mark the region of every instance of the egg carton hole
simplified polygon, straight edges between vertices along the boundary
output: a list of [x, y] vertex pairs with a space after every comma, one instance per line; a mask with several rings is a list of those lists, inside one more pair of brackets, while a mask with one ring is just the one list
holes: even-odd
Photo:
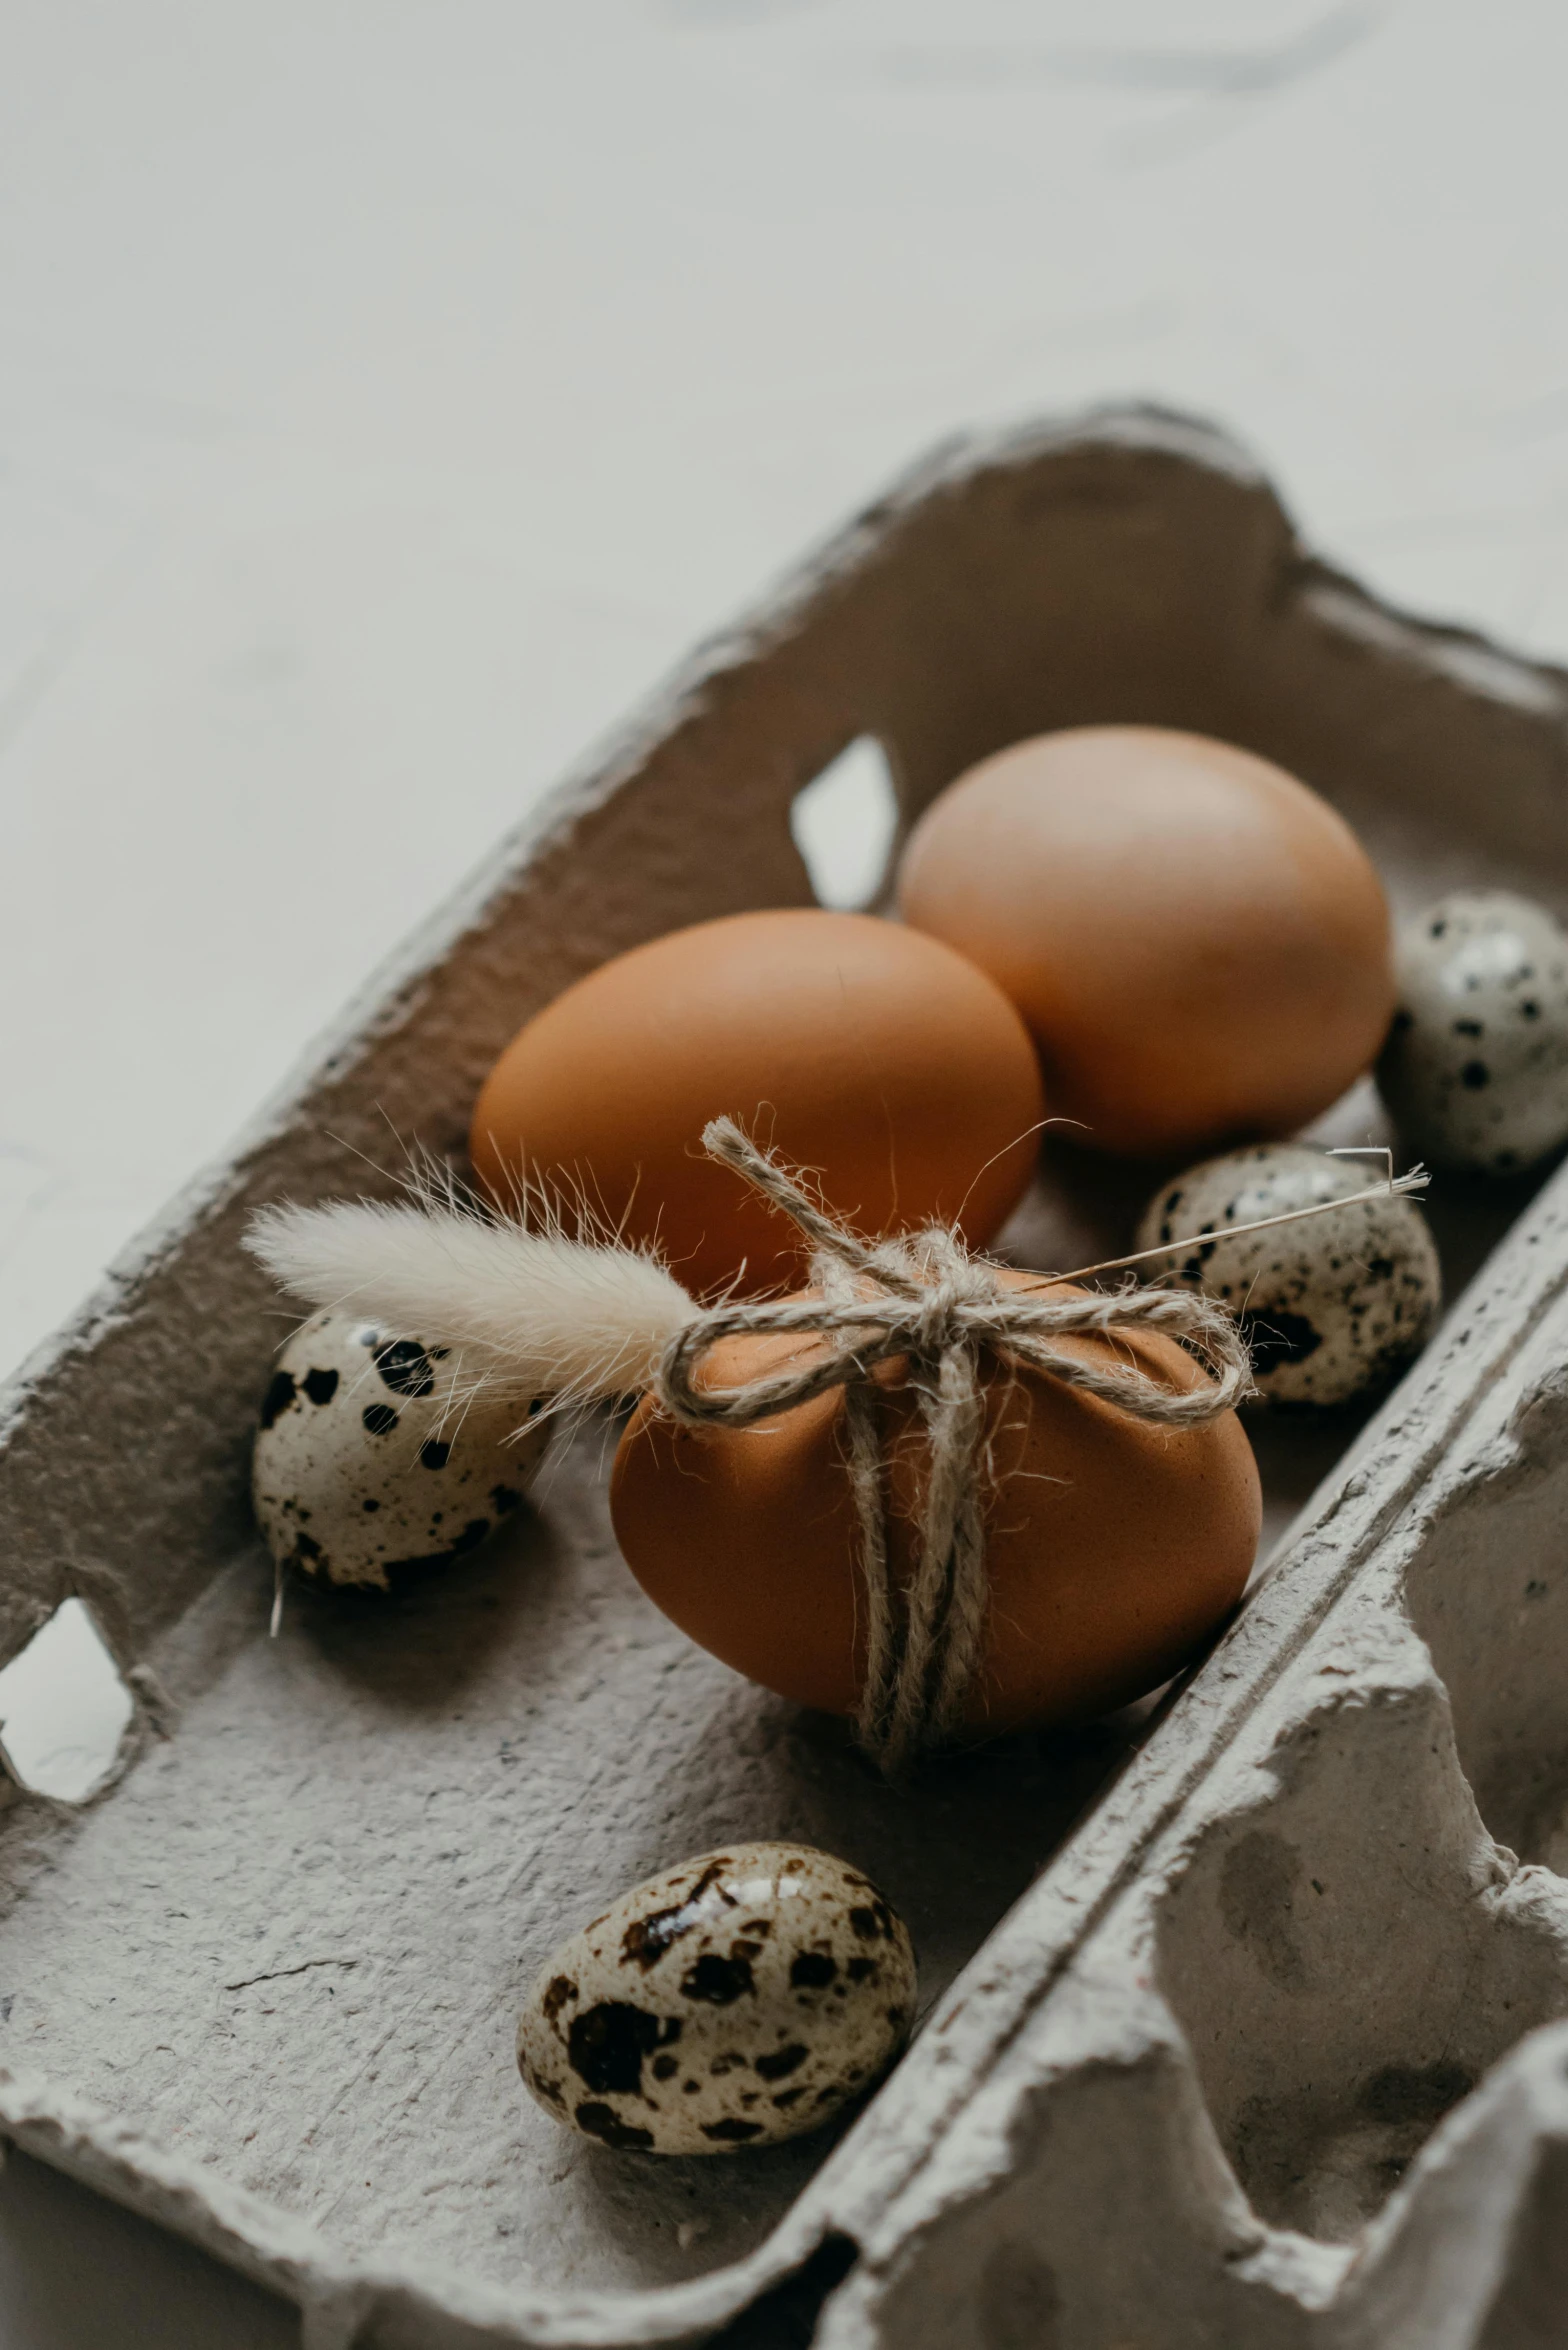
[[1406, 1571], [1405, 1604], [1449, 1692], [1458, 1751], [1481, 1814], [1500, 1845], [1568, 1879], [1568, 1466], [1554, 1456], [1554, 1443], [1568, 1427], [1568, 1405], [1555, 1393], [1537, 1405], [1520, 1434], [1520, 1450], [1509, 1465], [1462, 1487]]
[[1568, 2012], [1568, 1897], [1541, 1904], [1508, 1864], [1498, 1865], [1461, 1772], [1442, 1687], [1429, 1675], [1362, 1688], [1353, 1704], [1328, 1703], [1298, 1719], [1271, 1764], [1282, 1784], [1270, 1802], [1220, 1818], [1201, 1838], [1159, 1914], [1160, 1985], [1185, 2033], [1216, 2132], [1253, 2210], [1271, 2225], [1336, 2244], [1354, 2238], [1380, 2210], [1432, 2131], [1525, 2033]]
[[865, 911], [877, 906], [888, 883], [892, 856], [900, 827], [899, 805], [885, 749], [873, 735], [860, 735], [796, 794], [790, 809], [790, 828], [820, 906], [836, 911]]
[[134, 1701], [87, 1606], [77, 1597], [68, 1598], [0, 1673], [0, 1760], [21, 1790], [75, 1806], [86, 1802], [112, 1779], [135, 1714]]

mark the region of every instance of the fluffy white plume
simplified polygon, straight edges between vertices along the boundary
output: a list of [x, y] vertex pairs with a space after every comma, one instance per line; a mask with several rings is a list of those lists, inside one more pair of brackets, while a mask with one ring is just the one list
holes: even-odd
[[651, 1255], [620, 1246], [593, 1245], [450, 1208], [358, 1203], [315, 1208], [277, 1207], [264, 1210], [251, 1223], [246, 1244], [285, 1288], [319, 1307], [350, 1310], [395, 1332], [463, 1351], [465, 1367], [489, 1381], [504, 1378], [522, 1393], [555, 1395], [576, 1403], [632, 1393], [646, 1385], [665, 1346], [699, 1311], [690, 1296]]

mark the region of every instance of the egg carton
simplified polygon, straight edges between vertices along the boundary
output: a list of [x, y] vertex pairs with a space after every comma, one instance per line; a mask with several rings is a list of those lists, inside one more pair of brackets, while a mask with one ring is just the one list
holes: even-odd
[[[1440, 1190], [1432, 1210], [1456, 1304], [1429, 1352], [1363, 1428], [1259, 1425], [1275, 1564], [1235, 1626], [1183, 1689], [1112, 1724], [954, 1758], [894, 1794], [858, 1761], [841, 1730], [741, 1683], [656, 1616], [616, 1558], [604, 1504], [605, 1431], [588, 1429], [537, 1491], [537, 1509], [439, 1582], [383, 1605], [296, 1591], [269, 1639], [272, 1578], [245, 1503], [257, 1403], [288, 1316], [238, 1242], [256, 1204], [392, 1188], [387, 1131], [457, 1154], [480, 1078], [519, 1022], [603, 958], [676, 925], [755, 905], [811, 902], [790, 819], [795, 797], [861, 735], [884, 745], [905, 822], [972, 759], [1039, 729], [1110, 718], [1182, 725], [1252, 744], [1340, 804], [1407, 908], [1463, 881], [1568, 901], [1566, 681], [1466, 636], [1399, 617], [1308, 554], [1247, 455], [1202, 424], [1135, 409], [943, 448], [688, 668], [586, 773], [535, 814], [369, 991], [229, 1159], [186, 1193], [6, 1396], [0, 1464], [0, 1656], [12, 1657], [70, 1596], [91, 1608], [135, 1700], [117, 1773], [77, 1808], [11, 1789], [0, 1829], [0, 2132], [297, 2300], [310, 2350], [799, 2343], [1073, 2350], [1134, 2343], [1515, 2345], [1559, 2340], [1568, 2200], [1568, 1797], [1568, 1189]], [[838, 2132], [735, 2158], [625, 2157], [568, 2136], [520, 2095], [510, 2045], [523, 1990], [554, 1942], [640, 1876], [735, 1837], [812, 1840], [876, 1877], [914, 1930], [927, 2011], [910, 2053]], [[1141, 1200], [1103, 1175], [1025, 1206], [1010, 1241], [1035, 1262], [1125, 1231]], [[1362, 1139], [1372, 1110], [1360, 1097], [1319, 1138]]]

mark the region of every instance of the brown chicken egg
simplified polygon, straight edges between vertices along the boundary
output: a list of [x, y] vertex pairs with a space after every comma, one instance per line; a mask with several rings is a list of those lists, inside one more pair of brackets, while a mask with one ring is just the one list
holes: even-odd
[[673, 933], [622, 955], [581, 979], [522, 1028], [485, 1083], [472, 1121], [471, 1152], [480, 1181], [505, 1203], [526, 1183], [588, 1207], [632, 1242], [657, 1241], [679, 1278], [699, 1296], [740, 1280], [747, 1292], [799, 1281], [799, 1236], [734, 1175], [704, 1157], [699, 1139], [708, 1120], [726, 1114], [816, 1176], [827, 1204], [865, 1233], [950, 1218], [978, 1245], [997, 1231], [1029, 1182], [1043, 1110], [1036, 1056], [1021, 1018], [992, 979], [943, 942], [874, 917], [789, 908], [727, 917]]
[[[984, 1659], [968, 1712], [978, 1733], [1091, 1718], [1160, 1685], [1216, 1631], [1241, 1595], [1253, 1562], [1261, 1521], [1260, 1484], [1249, 1443], [1233, 1412], [1186, 1430], [1148, 1423], [1048, 1376], [996, 1365], [986, 1382], [993, 1474], [986, 1513], [991, 1604]], [[846, 1471], [843, 1391], [839, 1388], [745, 1430], [675, 1425], [646, 1397], [623, 1434], [610, 1487], [614, 1526], [625, 1558], [649, 1597], [694, 1640], [747, 1677], [799, 1703], [843, 1715], [854, 1712], [865, 1673], [865, 1610], [859, 1584], [860, 1539]], [[914, 1401], [895, 1362], [880, 1369], [890, 1559], [895, 1577], [907, 1581], [926, 1452]], [[738, 1386], [816, 1349], [821, 1341], [770, 1333], [732, 1337], [715, 1344], [700, 1372], [703, 1387]], [[1063, 1337], [1064, 1350], [1117, 1357], [1183, 1390], [1207, 1376], [1174, 1340], [1155, 1333]]]
[[1149, 726], [1093, 726], [1036, 737], [980, 762], [941, 794], [916, 825], [902, 859], [897, 893], [905, 920], [970, 956], [1017, 1004], [1039, 1046], [1052, 1111], [1081, 1122], [1094, 1146], [1130, 1154], [1188, 1153], [1229, 1141], [1288, 1135], [1327, 1107], [1372, 1063], [1395, 1008], [1389, 918], [1379, 879], [1354, 833], [1323, 799], [1271, 762], [1216, 739]]

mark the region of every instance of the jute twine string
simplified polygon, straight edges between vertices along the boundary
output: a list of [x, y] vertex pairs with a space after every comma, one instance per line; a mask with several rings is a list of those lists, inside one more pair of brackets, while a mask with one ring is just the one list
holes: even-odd
[[[1141, 1420], [1179, 1428], [1210, 1423], [1252, 1390], [1248, 1354], [1230, 1314], [1198, 1292], [1144, 1287], [1053, 1297], [1003, 1284], [998, 1266], [971, 1256], [953, 1229], [938, 1224], [881, 1243], [866, 1240], [825, 1213], [796, 1176], [725, 1117], [708, 1124], [701, 1139], [709, 1156], [734, 1170], [792, 1222], [811, 1244], [812, 1298], [728, 1302], [702, 1314], [670, 1341], [657, 1370], [653, 1391], [662, 1410], [684, 1425], [743, 1429], [839, 1388], [845, 1396], [847, 1469], [857, 1521], [867, 1613], [868, 1665], [855, 1727], [861, 1744], [891, 1778], [906, 1771], [916, 1754], [955, 1735], [983, 1655], [988, 1603], [984, 1521], [990, 1479], [983, 1367], [988, 1356], [1009, 1368], [1025, 1367], [1093, 1395]], [[900, 1357], [918, 1405], [929, 1462], [917, 1523], [913, 1575], [900, 1595], [890, 1576], [875, 1367]], [[1184, 1343], [1210, 1375], [1194, 1390], [1176, 1390], [1126, 1361], [1081, 1358], [1058, 1344], [1067, 1335], [1160, 1330]], [[698, 1385], [700, 1368], [716, 1343], [730, 1336], [771, 1333], [810, 1335], [826, 1342], [803, 1360], [731, 1388]]]

